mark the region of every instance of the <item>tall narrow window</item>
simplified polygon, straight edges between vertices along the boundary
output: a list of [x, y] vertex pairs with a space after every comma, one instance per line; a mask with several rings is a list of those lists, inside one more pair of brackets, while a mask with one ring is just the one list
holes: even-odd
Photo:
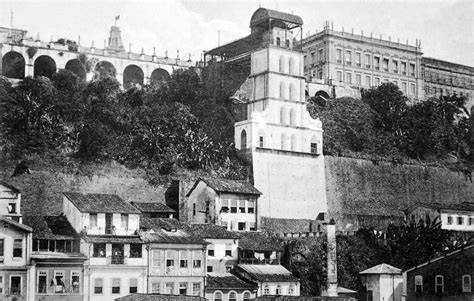
[[401, 62], [401, 69], [402, 75], [406, 75], [407, 68], [405, 67], [407, 66], [406, 62]]
[[4, 292], [4, 279], [2, 275], [0, 275], [0, 294], [1, 296]]
[[263, 295], [269, 295], [270, 293], [270, 289], [268, 285], [265, 285], [263, 291]]
[[239, 200], [239, 213], [246, 213], [245, 202], [247, 201], [243, 200]]
[[241, 149], [246, 149], [247, 147], [247, 135], [245, 130], [242, 130], [241, 135]]
[[94, 294], [102, 294], [103, 292], [103, 279], [99, 278], [96, 278], [94, 281]]
[[255, 204], [253, 200], [249, 200], [247, 203], [248, 213], [253, 213], [255, 212], [254, 209]]
[[215, 292], [214, 297], [214, 301], [222, 301], [222, 293], [220, 292]]
[[361, 65], [361, 53], [357, 52], [356, 51], [355, 58], [355, 62], [356, 66], [360, 67]]
[[120, 294], [121, 279], [119, 278], [112, 278], [111, 285], [112, 285], [111, 290], [112, 294]]
[[296, 135], [291, 135], [291, 150], [293, 151], [297, 151], [297, 139]]
[[368, 69], [372, 68], [371, 67], [371, 58], [370, 54], [365, 54], [365, 67]]
[[342, 62], [342, 49], [336, 49], [336, 59], [337, 63], [341, 64]]
[[80, 271], [71, 271], [71, 280], [70, 278], [71, 284], [72, 292], [78, 294], [76, 293], [80, 293]]
[[221, 212], [224, 213], [228, 213], [229, 211], [229, 200], [223, 199], [221, 202]]
[[22, 276], [10, 276], [10, 293], [14, 295], [19, 295], [21, 294], [22, 282]]
[[281, 149], [283, 150], [287, 150], [288, 148], [288, 138], [286, 134], [284, 132], [281, 136]]
[[435, 278], [435, 292], [438, 293], [443, 293], [444, 291], [444, 277], [440, 275], [436, 275]]
[[47, 271], [38, 271], [38, 281], [37, 292], [41, 294], [43, 294], [47, 293]]
[[134, 278], [133, 278], [129, 280], [129, 293], [137, 293], [138, 291], [138, 279]]
[[91, 213], [89, 214], [90, 224], [90, 228], [96, 228], [97, 226], [97, 214], [95, 213]]
[[259, 147], [263, 148], [264, 146], [264, 137], [263, 136], [259, 136]]
[[161, 251], [159, 250], [152, 250], [152, 267], [154, 267], [156, 268], [161, 266]]
[[128, 214], [121, 214], [121, 228], [124, 229], [128, 229], [129, 223], [129, 218]]
[[414, 279], [415, 281], [415, 293], [420, 294], [423, 292], [423, 277], [420, 275], [416, 275]]
[[469, 275], [463, 275], [462, 278], [462, 292], [465, 293], [470, 293], [471, 291], [471, 285], [472, 287], [471, 280], [471, 276]]
[[378, 57], [374, 56], [374, 66], [375, 70], [380, 70], [380, 57]]
[[389, 59], [385, 58], [384, 58], [382, 62], [383, 70], [383, 71], [388, 72], [389, 70], [389, 65], [388, 67], [389, 61]]
[[407, 92], [407, 83], [406, 82], [402, 82], [402, 92], [406, 94]]
[[346, 83], [351, 84], [352, 84], [352, 74], [348, 72], [346, 74]]
[[191, 204], [193, 205], [192, 210], [193, 216], [196, 216], [196, 203]]
[[324, 49], [319, 49], [318, 52], [318, 60], [319, 62], [323, 62], [324, 61], [323, 50]]
[[188, 252], [186, 251], [180, 251], [180, 268], [186, 268], [187, 270], [188, 266]]
[[366, 76], [366, 86], [369, 87], [371, 86], [371, 77], [370, 76]]
[[13, 251], [13, 257], [20, 258], [23, 256], [23, 240], [21, 239], [16, 239], [14, 240]]
[[410, 76], [415, 76], [415, 64], [410, 63], [409, 66], [410, 70], [409, 68]]
[[346, 50], [346, 54], [345, 59], [347, 65], [351, 65], [352, 63], [352, 51], [350, 50]]
[[279, 46], [281, 45], [281, 41], [280, 37], [277, 37], [276, 40], [276, 45]]
[[244, 292], [243, 296], [243, 300], [246, 301], [248, 301], [250, 298], [250, 293], [248, 292]]
[[282, 293], [282, 289], [280, 284], [278, 284], [276, 289], [276, 293], [274, 294], [278, 295], [281, 295]]
[[360, 74], [356, 74], [356, 85], [360, 86], [361, 84], [361, 75]]
[[230, 212], [233, 213], [237, 213], [237, 200], [231, 200], [230, 203], [231, 207], [230, 205]]
[[342, 82], [342, 71], [337, 71], [337, 80], [338, 82]]
[[0, 239], [0, 256], [4, 256], [4, 239]]
[[227, 300], [232, 301], [236, 301], [237, 299], [236, 293], [234, 292], [230, 292], [229, 295], [229, 299]]
[[180, 283], [179, 286], [179, 294], [182, 295], [187, 295], [187, 283]]

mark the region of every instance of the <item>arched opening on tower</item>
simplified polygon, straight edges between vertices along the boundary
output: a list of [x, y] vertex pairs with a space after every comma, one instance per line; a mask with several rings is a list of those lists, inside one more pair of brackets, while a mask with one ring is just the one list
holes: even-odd
[[242, 130], [240, 140], [241, 140], [240, 143], [240, 147], [241, 145], [240, 149], [246, 149], [247, 147], [247, 134], [245, 130]]
[[73, 73], [82, 81], [84, 81], [86, 78], [86, 71], [84, 65], [77, 59], [72, 59], [67, 62], [65, 66], [65, 69], [72, 72]]
[[3, 56], [2, 61], [2, 75], [9, 78], [19, 79], [23, 79], [25, 75], [25, 60], [23, 56], [19, 53], [14, 51], [10, 51]]
[[291, 57], [289, 61], [289, 74], [293, 75], [297, 75], [298, 74], [297, 69], [296, 59], [293, 57]]
[[297, 151], [297, 139], [296, 135], [292, 134], [294, 135], [291, 135], [291, 150], [293, 151]]
[[94, 71], [95, 69], [95, 74], [94, 79], [106, 77], [116, 77], [116, 69], [113, 64], [107, 61], [99, 61], [95, 66]]
[[287, 87], [285, 83], [285, 82], [282, 81], [280, 84], [280, 98], [283, 99], [288, 99], [288, 96]]
[[281, 136], [281, 149], [284, 150], [288, 150], [288, 138], [287, 134], [283, 133]]
[[280, 124], [288, 124], [288, 111], [285, 107], [281, 107], [280, 112]]
[[137, 85], [142, 86], [144, 82], [144, 74], [141, 68], [135, 65], [129, 65], [124, 69], [123, 78], [123, 85], [125, 89], [128, 89]]
[[50, 78], [56, 73], [56, 62], [50, 57], [46, 55], [40, 55], [34, 62], [34, 77], [43, 76]]
[[153, 71], [150, 77], [150, 82], [152, 85], [157, 84], [168, 81], [170, 79], [170, 75], [165, 69], [159, 68]]
[[298, 99], [298, 95], [299, 96], [297, 92], [298, 92], [295, 84], [293, 83], [292, 82], [289, 89], [290, 99], [290, 100], [295, 101], [299, 100]]
[[282, 73], [288, 73], [287, 60], [285, 56], [280, 56], [279, 63], [279, 72]]
[[297, 124], [297, 120], [296, 120], [297, 118], [296, 111], [293, 107], [290, 111], [290, 125], [296, 126], [295, 125]]

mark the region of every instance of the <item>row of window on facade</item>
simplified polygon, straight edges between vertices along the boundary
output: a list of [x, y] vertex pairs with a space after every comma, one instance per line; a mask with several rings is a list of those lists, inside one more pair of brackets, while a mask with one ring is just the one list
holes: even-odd
[[[282, 133], [280, 137], [280, 149], [285, 150], [298, 151], [297, 140], [296, 134], [289, 137], [287, 133]], [[312, 137], [310, 144], [310, 153], [314, 154], [318, 154], [318, 148], [317, 141], [316, 137]], [[245, 130], [242, 130], [240, 142], [241, 142], [241, 149], [247, 149], [247, 135]], [[258, 147], [266, 147], [265, 142], [265, 137], [263, 133], [259, 132], [259, 136]], [[280, 123], [287, 124], [284, 116], [286, 116], [285, 112], [282, 107], [280, 114]], [[290, 125], [291, 123], [291, 115], [290, 113]]]
[[[121, 243], [113, 243], [109, 244], [105, 243], [93, 243], [93, 253], [92, 257], [112, 257], [111, 264], [123, 264], [125, 256], [125, 244]], [[142, 244], [136, 243], [130, 243], [132, 244], [127, 244], [128, 248], [128, 258], [142, 258]]]
[[249, 222], [229, 221], [221, 221], [220, 224], [221, 226], [230, 231], [255, 231], [257, 230], [256, 226], [256, 222]]
[[[471, 276], [469, 275], [462, 275], [462, 283], [460, 288], [461, 292], [465, 293], [469, 293], [472, 291]], [[443, 293], [444, 291], [444, 277], [441, 275], [436, 275], [435, 278], [434, 289], [435, 293]], [[423, 282], [423, 276], [419, 275], [416, 275], [414, 279], [415, 281], [415, 293], [422, 294], [424, 289], [423, 287], [424, 283]]]
[[[23, 239], [13, 239], [12, 251], [11, 253], [13, 258], [22, 258], [23, 256]], [[5, 241], [4, 239], [0, 239], [0, 258], [4, 258], [5, 254], [6, 254], [5, 249]]]
[[467, 88], [465, 89], [470, 89], [472, 88], [472, 84], [471, 80], [469, 76], [453, 76], [450, 74], [443, 75], [438, 73], [439, 72], [433, 72], [426, 70], [425, 69], [423, 76], [423, 77], [426, 81], [435, 82], [442, 84], [452, 85]]
[[251, 214], [255, 213], [255, 201], [251, 200], [231, 200], [223, 199], [222, 202], [221, 207], [221, 211], [224, 213], [251, 213]]
[[[364, 83], [362, 83], [362, 74], [355, 74], [355, 81], [353, 81], [353, 74], [350, 72], [345, 72], [345, 82], [344, 80], [342, 71], [337, 71], [337, 82], [344, 82], [348, 84], [354, 84], [358, 86], [362, 86], [371, 87], [375, 86], [376, 87], [381, 85], [381, 77], [373, 77], [373, 83], [372, 80], [372, 76], [366, 75]], [[416, 83], [410, 83], [410, 88], [408, 91], [408, 83], [404, 81], [401, 81], [401, 87], [398, 80], [394, 80], [392, 81], [395, 85], [399, 86], [402, 91], [404, 93], [408, 95], [416, 95]], [[386, 83], [390, 82], [390, 79], [384, 79], [383, 82]]]
[[[409, 63], [395, 59], [391, 59], [369, 54], [364, 54], [364, 67], [367, 69], [371, 69], [373, 65], [373, 70], [379, 71], [390, 72], [395, 74], [408, 75], [414, 77], [415, 75], [415, 63]], [[353, 50], [346, 50], [344, 54], [344, 61], [345, 65], [353, 65]], [[355, 52], [354, 61], [354, 65], [357, 67], [362, 67], [362, 52]], [[341, 48], [336, 48], [336, 62], [342, 65], [343, 59], [343, 52]], [[407, 65], [408, 67], [408, 74], [407, 71]]]
[[22, 276], [20, 275], [10, 275], [8, 287], [5, 287], [5, 276], [1, 275], [0, 276], [0, 295], [6, 294], [9, 295], [21, 295], [22, 283]]
[[[90, 213], [89, 216], [89, 227], [92, 228], [101, 228], [99, 227], [98, 226], [98, 214], [96, 213]], [[127, 214], [120, 214], [120, 225], [121, 229], [128, 229], [129, 227], [129, 215]], [[110, 224], [112, 219], [112, 214], [105, 214], [106, 218], [106, 225], [110, 220]], [[112, 226], [115, 227], [115, 226], [116, 225]]]
[[281, 82], [280, 85], [280, 91], [279, 95], [281, 99], [289, 100], [294, 101], [298, 101], [300, 93], [298, 88], [296, 84], [294, 83], [289, 84], [291, 85], [287, 85], [285, 82]]
[[425, 94], [428, 95], [434, 95], [447, 96], [452, 95], [462, 97], [464, 96], [469, 99], [470, 95], [469, 93], [464, 93], [461, 91], [460, 90], [458, 94], [458, 91], [450, 89], [437, 88], [437, 87], [425, 85]]
[[[199, 296], [201, 291], [201, 283], [199, 282], [190, 283], [186, 282], [181, 282], [177, 283], [173, 282], [169, 282], [163, 283], [163, 289], [160, 282], [152, 281], [151, 284], [151, 293], [154, 294], [162, 293], [165, 294], [169, 294], [192, 295]], [[126, 282], [122, 288], [122, 279], [118, 278], [112, 278], [110, 285], [110, 294], [123, 294], [124, 290], [129, 293], [138, 293], [138, 279], [134, 278], [128, 280], [128, 286]], [[101, 278], [95, 278], [93, 281], [94, 286], [93, 291], [95, 295], [100, 295], [105, 293], [104, 280]], [[175, 290], [176, 287], [177, 293]]]
[[[220, 291], [216, 291], [213, 297], [214, 301], [222, 301], [225, 293], [224, 293]], [[230, 301], [236, 301], [237, 299], [237, 294], [235, 291], [231, 291], [227, 293], [227, 300]], [[247, 291], [243, 293], [243, 300], [250, 300], [251, 295], [250, 292]]]
[[455, 217], [451, 215], [448, 215], [447, 218], [447, 223], [448, 225], [452, 225], [454, 224], [454, 220], [456, 220], [456, 224], [459, 225], [465, 225], [463, 224], [470, 225], [474, 225], [474, 217], [471, 216], [467, 217], [459, 216]]
[[[44, 270], [39, 270], [37, 276], [37, 283], [36, 292], [40, 294], [44, 294], [55, 293], [62, 294], [66, 293], [71, 294], [77, 294], [81, 293], [80, 289], [81, 275], [81, 271], [71, 271], [68, 276], [64, 270], [54, 270], [54, 273], [49, 280], [48, 271]], [[69, 276], [69, 278], [66, 277]]]

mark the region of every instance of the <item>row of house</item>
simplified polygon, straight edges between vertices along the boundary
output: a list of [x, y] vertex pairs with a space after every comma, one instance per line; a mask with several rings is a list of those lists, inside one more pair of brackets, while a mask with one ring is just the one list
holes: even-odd
[[[204, 297], [210, 300], [245, 300], [264, 295], [300, 295], [300, 281], [281, 265], [279, 261], [282, 250], [276, 242], [249, 227], [233, 229], [242, 231], [229, 231], [229, 225], [221, 222], [233, 213], [219, 209], [214, 219], [220, 223], [187, 224], [170, 217], [176, 212], [164, 204], [127, 202], [115, 195], [66, 192], [62, 194], [63, 213], [58, 216], [22, 216], [20, 209], [21, 194], [18, 189], [5, 183], [0, 183], [0, 228], [0, 300], [112, 300], [132, 294], [159, 294]], [[227, 188], [226, 194], [245, 200], [245, 213], [240, 207], [239, 214], [255, 216], [249, 201]], [[249, 197], [256, 203], [258, 191], [253, 188]], [[195, 187], [190, 191], [204, 191]]]

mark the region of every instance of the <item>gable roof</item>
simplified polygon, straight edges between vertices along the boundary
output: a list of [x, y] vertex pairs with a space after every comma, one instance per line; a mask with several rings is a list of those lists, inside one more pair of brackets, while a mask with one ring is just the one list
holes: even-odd
[[265, 22], [270, 19], [274, 19], [294, 24], [299, 25], [303, 24], [302, 18], [296, 15], [291, 14], [278, 11], [265, 8], [259, 8], [252, 15], [250, 23], [250, 28]]
[[359, 273], [360, 274], [400, 274], [401, 276], [401, 269], [400, 269], [384, 263], [380, 264], [365, 270]]
[[24, 224], [31, 226], [33, 230], [33, 239], [55, 239], [70, 240], [79, 238], [79, 236], [69, 222], [65, 216], [24, 216], [23, 218]]
[[141, 219], [141, 226], [140, 224], [141, 231], [139, 232], [141, 239], [147, 242], [152, 243], [188, 244], [192, 244], [207, 245], [208, 243], [200, 237], [187, 230], [187, 226], [174, 219], [162, 218], [144, 218]]
[[132, 205], [136, 208], [143, 213], [145, 212], [160, 213], [173, 213], [177, 212], [173, 209], [162, 203], [154, 202], [131, 202]]
[[288, 233], [311, 232], [317, 232], [317, 224], [314, 220], [304, 219], [293, 219], [279, 218], [261, 217], [261, 229], [269, 232], [276, 233]]
[[240, 238], [239, 239], [239, 248], [244, 250], [263, 251], [283, 251], [283, 248], [281, 244], [273, 238], [264, 233], [260, 232], [243, 232], [239, 234]]
[[221, 274], [215, 273], [209, 273], [206, 277], [206, 290], [211, 289], [244, 289], [257, 290], [258, 286], [255, 284], [246, 282], [232, 274], [228, 273]]
[[299, 279], [292, 275], [293, 274], [281, 265], [256, 265], [240, 264], [236, 266], [243, 270], [254, 280], [262, 282], [276, 282], [280, 281], [281, 282], [298, 281]]
[[233, 180], [218, 178], [199, 178], [195, 183], [186, 196], [189, 197], [192, 192], [197, 186], [200, 181], [204, 182], [211, 188], [217, 192], [234, 193], [238, 194], [261, 195], [261, 192], [254, 187], [250, 182], [243, 180]]
[[193, 224], [188, 226], [189, 231], [191, 231], [195, 234], [202, 238], [215, 239], [238, 239], [239, 235], [235, 232], [229, 231], [223, 227], [213, 224]]
[[141, 212], [133, 206], [116, 195], [108, 194], [90, 194], [67, 192], [62, 193], [73, 203], [80, 212], [89, 213], [133, 213], [137, 214]]
[[462, 252], [467, 252], [465, 251], [472, 249], [470, 248], [474, 248], [474, 244], [469, 244], [471, 245], [464, 246], [452, 252], [445, 255], [440, 256], [436, 258], [430, 260], [403, 271], [403, 273], [409, 272], [411, 271], [430, 264], [434, 262], [438, 261], [456, 254]]
[[30, 226], [23, 224], [17, 222], [8, 218], [1, 216], [0, 217], [0, 221], [2, 221], [16, 227], [28, 232], [32, 232], [32, 228]]
[[20, 194], [20, 190], [13, 186], [3, 181], [0, 181], [0, 185], [4, 186], [13, 191], [13, 192], [18, 194], [19, 192]]

